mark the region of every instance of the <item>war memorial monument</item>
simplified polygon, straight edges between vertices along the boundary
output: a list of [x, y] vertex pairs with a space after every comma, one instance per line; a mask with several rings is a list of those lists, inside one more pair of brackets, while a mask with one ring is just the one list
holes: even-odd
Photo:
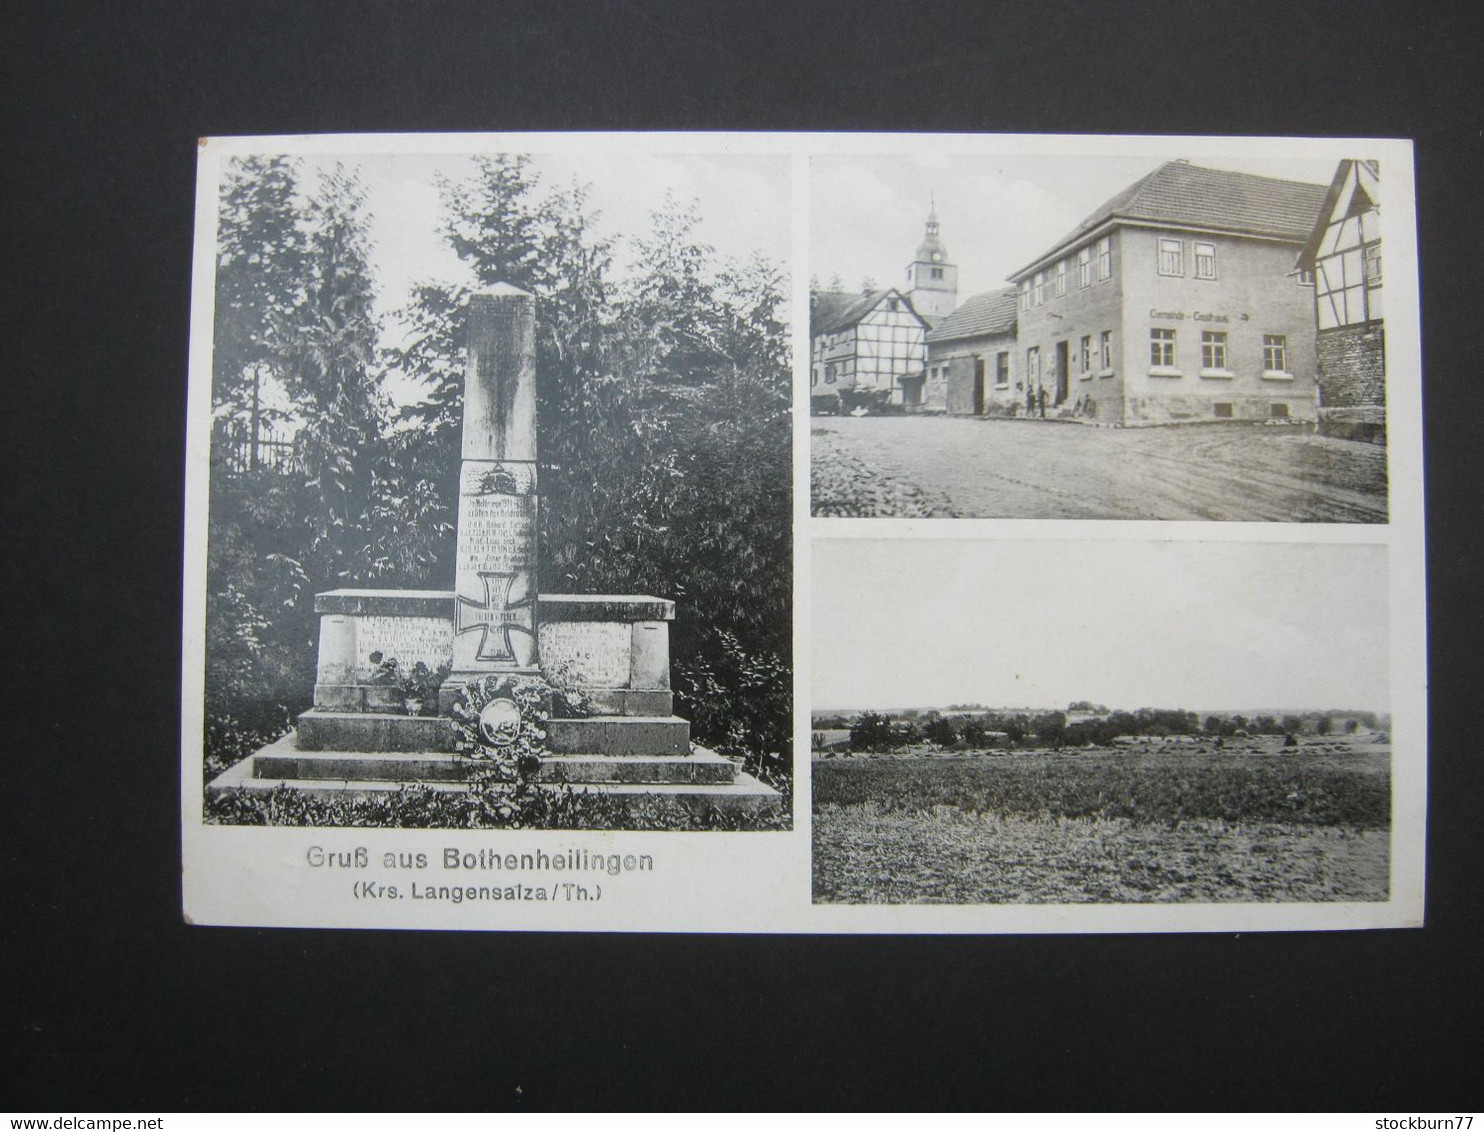
[[[667, 796], [693, 810], [756, 813], [779, 808], [783, 797], [729, 758], [691, 743], [689, 721], [674, 714], [670, 681], [669, 624], [677, 616], [674, 601], [643, 595], [571, 595], [540, 592], [536, 554], [540, 505], [535, 347], [535, 297], [509, 285], [498, 285], [469, 299], [454, 590], [450, 591], [337, 589], [315, 595], [319, 640], [313, 706], [298, 716], [296, 728], [207, 783], [208, 796], [291, 788], [314, 796], [369, 797], [419, 783], [438, 791], [459, 791], [496, 772], [555, 790], [604, 794], [618, 802]], [[418, 666], [447, 675], [427, 705], [408, 705], [403, 691], [381, 678], [393, 658], [403, 672]]]

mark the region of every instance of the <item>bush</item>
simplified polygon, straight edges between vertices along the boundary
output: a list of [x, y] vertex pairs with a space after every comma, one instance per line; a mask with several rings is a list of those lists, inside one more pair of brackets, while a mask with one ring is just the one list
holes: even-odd
[[713, 807], [694, 811], [671, 798], [657, 796], [636, 800], [619, 800], [610, 795], [583, 792], [566, 787], [532, 787], [508, 796], [435, 790], [423, 785], [407, 785], [396, 791], [372, 797], [319, 798], [285, 786], [266, 794], [234, 793], [208, 798], [205, 814], [207, 824], [307, 827], [347, 827], [618, 830], [740, 831], [791, 828], [791, 798], [786, 794], [782, 805], [772, 814], [725, 813]]

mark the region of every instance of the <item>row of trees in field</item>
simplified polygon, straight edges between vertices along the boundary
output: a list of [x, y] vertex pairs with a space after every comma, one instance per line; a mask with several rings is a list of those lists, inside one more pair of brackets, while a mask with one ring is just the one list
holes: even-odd
[[969, 749], [1003, 745], [1066, 746], [1105, 745], [1122, 736], [1197, 736], [1223, 739], [1241, 735], [1296, 735], [1304, 731], [1324, 735], [1337, 731], [1354, 734], [1362, 726], [1377, 727], [1375, 713], [1343, 713], [1343, 722], [1336, 726], [1336, 713], [1316, 712], [1245, 716], [1239, 713], [1209, 714], [1203, 720], [1196, 713], [1174, 709], [1142, 708], [1132, 712], [1099, 709], [1093, 718], [1081, 718], [1074, 712], [1094, 710], [1094, 705], [1077, 704], [1072, 715], [1061, 711], [1021, 712], [976, 711], [972, 714], [944, 714], [934, 711], [893, 714], [863, 712], [847, 720], [842, 717], [815, 723], [848, 727], [851, 748], [858, 750], [884, 751], [922, 743]]
[[[782, 267], [762, 258], [725, 263], [697, 237], [697, 209], [667, 197], [647, 232], [633, 236], [634, 271], [615, 272], [616, 240], [602, 234], [587, 185], [546, 190], [528, 157], [501, 154], [478, 158], [466, 180], [441, 179], [440, 235], [467, 265], [470, 282], [422, 281], [395, 321], [410, 332], [390, 346], [373, 302], [377, 289], [364, 186], [355, 173], [339, 167], [309, 177], [296, 159], [270, 156], [233, 160], [220, 196], [212, 394], [215, 435], [209, 539], [207, 641], [207, 751], [221, 764], [283, 729], [311, 692], [317, 630], [312, 594], [335, 587], [448, 588], [452, 582], [468, 291], [503, 281], [536, 293], [542, 494], [539, 576], [546, 592], [650, 592], [676, 599], [682, 612], [673, 632], [676, 695], [700, 742], [782, 767], [790, 738], [791, 475], [788, 348]], [[259, 460], [259, 437], [275, 426], [293, 433], [287, 460]], [[242, 436], [250, 437], [247, 460], [229, 457]]]

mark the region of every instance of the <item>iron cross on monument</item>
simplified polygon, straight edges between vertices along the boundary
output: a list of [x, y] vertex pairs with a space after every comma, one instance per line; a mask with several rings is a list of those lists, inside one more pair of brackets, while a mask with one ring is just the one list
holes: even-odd
[[457, 686], [491, 673], [538, 674], [536, 623], [538, 495], [534, 296], [513, 286], [500, 284], [471, 296], [468, 305], [468, 351], [464, 388], [455, 585], [455, 615], [451, 685]]

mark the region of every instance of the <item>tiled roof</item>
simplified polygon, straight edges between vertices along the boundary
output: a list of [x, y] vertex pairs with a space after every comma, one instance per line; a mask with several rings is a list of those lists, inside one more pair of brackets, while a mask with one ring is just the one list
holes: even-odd
[[810, 325], [811, 336], [823, 333], [825, 325], [833, 325], [842, 313], [860, 301], [862, 297], [859, 291], [812, 291], [811, 296]]
[[909, 298], [892, 289], [879, 289], [864, 295], [847, 292], [815, 292], [811, 319], [811, 336], [829, 333], [854, 325], [890, 295], [898, 296], [913, 314], [917, 314]]
[[[1037, 263], [1074, 244], [1109, 220], [1121, 219], [1218, 230], [1304, 242], [1310, 235], [1325, 197], [1328, 186], [1206, 168], [1181, 161], [1168, 162], [1110, 199], [1043, 255]], [[1011, 277], [1016, 278], [1035, 265], [1031, 264]]]
[[973, 295], [926, 335], [927, 342], [937, 342], [997, 334], [1011, 333], [1016, 329], [1017, 311], [1017, 291], [1014, 287]]

